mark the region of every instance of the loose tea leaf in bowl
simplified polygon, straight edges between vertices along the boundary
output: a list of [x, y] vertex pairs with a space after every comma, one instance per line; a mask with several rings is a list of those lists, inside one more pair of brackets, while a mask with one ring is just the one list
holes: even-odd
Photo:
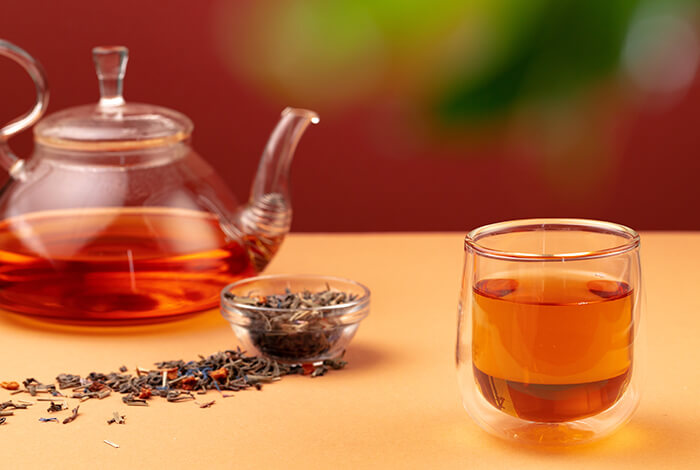
[[357, 329], [360, 321], [369, 313], [369, 292], [367, 288], [353, 281], [319, 276], [262, 276], [233, 283], [225, 289], [222, 295], [222, 313], [246, 347], [273, 359], [283, 362], [297, 364], [320, 361], [340, 357]]
[[237, 296], [228, 292], [225, 296], [234, 302], [252, 305], [259, 308], [249, 327], [251, 339], [260, 351], [271, 357], [297, 360], [303, 358], [320, 356], [328, 352], [342, 335], [343, 326], [335, 323], [329, 317], [333, 312], [321, 308], [355, 301], [357, 295], [333, 290], [328, 286], [326, 290], [313, 293], [309, 290], [293, 293], [288, 288], [284, 294], [261, 296]]

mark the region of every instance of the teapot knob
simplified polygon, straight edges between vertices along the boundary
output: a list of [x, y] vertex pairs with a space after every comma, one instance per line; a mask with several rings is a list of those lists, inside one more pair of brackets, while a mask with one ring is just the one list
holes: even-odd
[[92, 53], [100, 88], [100, 97], [99, 106], [107, 108], [121, 106], [125, 104], [123, 96], [123, 80], [125, 75], [128, 58], [128, 48], [121, 46], [100, 46], [93, 48]]
[[10, 42], [0, 39], [0, 55], [4, 55], [18, 63], [28, 72], [34, 83], [36, 91], [36, 102], [33, 108], [29, 111], [0, 129], [0, 166], [6, 169], [13, 178], [21, 179], [25, 176], [24, 161], [16, 156], [7, 145], [7, 140], [15, 134], [33, 125], [44, 113], [48, 104], [49, 94], [47, 80], [42, 66], [31, 56], [27, 52]]

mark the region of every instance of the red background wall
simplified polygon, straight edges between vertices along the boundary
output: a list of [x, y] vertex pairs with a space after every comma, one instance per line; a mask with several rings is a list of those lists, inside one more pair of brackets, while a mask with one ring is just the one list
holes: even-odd
[[[699, 205], [700, 83], [697, 79], [683, 98], [669, 106], [632, 107], [611, 119], [614, 155], [600, 170], [583, 162], [557, 166], [558, 176], [546, 172], [527, 152], [507, 151], [497, 145], [479, 143], [459, 149], [416, 150], [403, 143], [401, 132], [383, 112], [380, 101], [361, 103], [350, 110], [318, 109], [322, 123], [308, 130], [299, 147], [293, 171], [294, 231], [466, 230], [485, 223], [514, 218], [562, 216], [613, 220], [640, 229], [700, 229]], [[124, 44], [131, 49], [125, 88], [126, 100], [164, 105], [186, 113], [195, 123], [194, 146], [220, 173], [241, 200], [245, 201], [261, 150], [282, 109], [288, 105], [306, 107], [305, 103], [273, 98], [250, 87], [225, 65], [215, 26], [222, 2], [189, 0], [97, 2], [85, 0], [4, 2], [0, 12], [0, 36], [23, 47], [45, 66], [52, 90], [49, 112], [98, 100], [98, 90], [90, 53], [94, 45]], [[22, 70], [5, 59], [0, 59], [0, 121], [6, 122], [26, 110], [32, 103], [32, 87]], [[31, 136], [26, 133], [11, 140], [17, 154], [27, 156], [31, 151]], [[228, 11], [244, 10], [250, 2], [229, 1]], [[591, 171], [601, 173], [581, 183], [580, 178]], [[244, 36], [235, 47], [248, 48]], [[598, 159], [591, 155], [591, 165], [598, 165]]]

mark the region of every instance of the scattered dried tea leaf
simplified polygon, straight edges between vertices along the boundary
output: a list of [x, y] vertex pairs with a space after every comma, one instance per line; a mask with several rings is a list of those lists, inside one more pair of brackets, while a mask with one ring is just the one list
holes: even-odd
[[72, 414], [63, 420], [63, 424], [67, 424], [73, 421], [77, 418], [79, 409], [79, 404], [77, 407], [72, 410]]
[[126, 416], [125, 415], [121, 415], [119, 412], [115, 411], [114, 410], [112, 418], [111, 418], [106, 422], [109, 424], [115, 423], [118, 424], [125, 424], [125, 420]]
[[56, 403], [52, 401], [50, 402], [50, 406], [48, 407], [47, 412], [58, 412], [63, 410], [64, 408], [62, 403]]

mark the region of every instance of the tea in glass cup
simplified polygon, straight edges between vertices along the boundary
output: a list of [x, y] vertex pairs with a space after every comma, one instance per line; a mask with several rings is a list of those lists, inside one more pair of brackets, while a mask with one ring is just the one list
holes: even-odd
[[459, 315], [457, 361], [460, 388], [466, 409], [483, 428], [495, 434], [517, 440], [555, 445], [589, 441], [607, 434], [628, 420], [639, 401], [636, 349], [640, 310], [639, 235], [629, 228], [610, 223], [573, 219], [534, 219], [489, 225], [469, 232], [465, 242], [466, 257]]

